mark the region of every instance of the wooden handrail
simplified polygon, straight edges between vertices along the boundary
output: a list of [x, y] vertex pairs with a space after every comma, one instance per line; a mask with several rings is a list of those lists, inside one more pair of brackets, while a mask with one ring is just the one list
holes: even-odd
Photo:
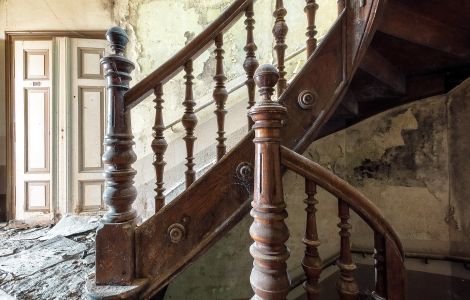
[[151, 94], [157, 85], [165, 83], [182, 70], [186, 62], [190, 60], [194, 60], [202, 53], [212, 45], [215, 38], [222, 33], [226, 32], [238, 19], [242, 17], [243, 13], [248, 6], [254, 2], [254, 0], [235, 0], [223, 13], [204, 30], [192, 40], [175, 55], [130, 89], [125, 95], [125, 104], [126, 110], [130, 110]]
[[396, 232], [380, 211], [377, 206], [373, 203], [365, 196], [355, 188], [348, 183], [325, 168], [297, 153], [283, 146], [281, 148], [281, 156], [282, 164], [289, 169], [308, 179], [312, 180], [317, 184], [335, 196], [340, 198], [350, 206], [374, 231], [379, 233], [387, 239], [392, 241], [400, 253], [401, 257], [404, 257], [404, 251], [400, 240]]
[[[280, 150], [281, 154], [281, 163], [286, 167], [304, 177], [306, 182], [311, 181], [338, 198], [338, 215], [341, 220], [339, 224], [341, 241], [340, 258], [337, 263], [341, 275], [338, 280], [337, 287], [341, 299], [355, 299], [360, 291], [354, 278], [353, 273], [356, 266], [351, 259], [350, 240], [349, 208], [356, 212], [374, 231], [375, 265], [375, 290], [373, 294], [373, 299], [401, 300], [405, 299], [405, 285], [404, 250], [396, 232], [373, 203], [355, 188], [325, 168], [290, 149], [282, 146]], [[312, 285], [306, 287], [306, 291], [313, 295], [317, 295], [318, 291]], [[318, 276], [307, 269], [310, 273], [306, 272], [307, 277], [314, 283]], [[309, 241], [314, 245], [319, 245], [318, 241]]]

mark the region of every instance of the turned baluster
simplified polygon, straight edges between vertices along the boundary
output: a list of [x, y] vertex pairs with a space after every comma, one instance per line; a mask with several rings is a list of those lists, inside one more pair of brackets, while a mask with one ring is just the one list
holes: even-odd
[[164, 160], [164, 154], [166, 150], [168, 145], [165, 139], [163, 134], [165, 129], [163, 121], [163, 107], [164, 99], [162, 98], [163, 92], [162, 84], [159, 84], [154, 88], [155, 100], [154, 99], [156, 113], [155, 116], [155, 122], [152, 128], [154, 132], [151, 146], [155, 156], [155, 159], [153, 163], [155, 169], [156, 175], [155, 202], [155, 214], [163, 207], [165, 203], [165, 199], [164, 192], [165, 191], [163, 178], [164, 168], [166, 164]]
[[215, 44], [216, 48], [214, 52], [216, 60], [216, 74], [214, 77], [216, 84], [213, 94], [213, 97], [216, 104], [217, 109], [215, 111], [217, 118], [218, 132], [217, 130], [218, 137], [215, 139], [218, 141], [217, 150], [217, 160], [219, 160], [223, 157], [226, 152], [226, 148], [225, 141], [226, 141], [224, 127], [225, 120], [225, 116], [227, 112], [225, 109], [225, 105], [228, 95], [225, 85], [226, 78], [223, 67], [224, 51], [222, 47], [223, 45], [223, 35], [219, 34], [215, 39]]
[[286, 22], [284, 18], [287, 13], [282, 0], [276, 0], [275, 10], [273, 14], [275, 18], [275, 23], [272, 31], [276, 42], [274, 48], [276, 52], [277, 58], [277, 67], [279, 71], [279, 79], [277, 85], [277, 97], [279, 98], [282, 93], [283, 93], [287, 86], [287, 81], [285, 77], [286, 74], [285, 69], [285, 52], [287, 48], [285, 41], [286, 36], [288, 32], [288, 27]]
[[352, 228], [348, 221], [350, 217], [348, 204], [341, 199], [338, 199], [338, 215], [340, 219], [340, 223], [338, 223], [340, 239], [340, 257], [337, 263], [337, 265], [340, 271], [340, 276], [337, 283], [337, 289], [341, 300], [350, 300], [357, 299], [359, 291], [358, 286], [354, 278], [353, 274], [356, 267], [352, 260], [350, 241], [350, 229]]
[[103, 199], [109, 209], [102, 219], [104, 224], [97, 232], [96, 241], [96, 285], [130, 284], [134, 279], [134, 230], [136, 223], [136, 211], [131, 207], [137, 194], [133, 179], [136, 173], [132, 166], [136, 159], [136, 155], [133, 150], [133, 136], [131, 130], [131, 123], [130, 112], [125, 108], [124, 95], [129, 88], [130, 74], [134, 68], [134, 64], [123, 55], [128, 38], [124, 30], [118, 27], [113, 27], [105, 34], [115, 54], [104, 57], [101, 61], [105, 74], [107, 90], [107, 118], [106, 133], [104, 141], [105, 149], [103, 156], [104, 168], [105, 187]]
[[[246, 84], [248, 92], [248, 110], [255, 105], [255, 83], [253, 77], [255, 72], [259, 65], [258, 61], [255, 54], [257, 47], [254, 41], [254, 23], [255, 25], [254, 14], [253, 3], [250, 3], [247, 8], [245, 12], [246, 19], [245, 22], [247, 35], [246, 42], [244, 49], [246, 53], [246, 57], [243, 66], [247, 76]], [[253, 120], [248, 115], [248, 129], [252, 129], [251, 128], [253, 124]]]
[[182, 123], [186, 131], [186, 134], [183, 138], [186, 144], [187, 155], [186, 159], [187, 161], [186, 165], [187, 169], [185, 173], [186, 181], [186, 187], [188, 187], [195, 181], [194, 160], [193, 152], [194, 150], [194, 143], [196, 139], [194, 135], [194, 130], [197, 124], [197, 118], [194, 111], [195, 102], [193, 99], [193, 91], [192, 87], [193, 85], [192, 81], [195, 77], [192, 75], [193, 69], [193, 63], [190, 59], [184, 66], [185, 75], [184, 77], [186, 81], [185, 99], [183, 103], [185, 107], [185, 112], [182, 118]]
[[250, 253], [254, 259], [253, 267], [250, 278], [250, 282], [255, 294], [254, 299], [285, 299], [289, 291], [290, 285], [290, 279], [288, 274], [286, 261], [289, 256], [289, 251], [285, 244], [289, 237], [289, 231], [285, 223], [285, 218], [287, 217], [286, 206], [283, 196], [280, 156], [280, 131], [282, 127], [281, 122], [286, 117], [286, 109], [279, 104], [270, 100], [279, 76], [277, 70], [271, 65], [262, 65], [257, 70], [254, 77], [262, 98], [261, 102], [250, 110], [249, 114], [255, 123], [253, 127], [255, 131], [255, 168], [254, 189], [251, 214], [254, 220], [250, 228], [250, 234], [254, 241], [250, 248]]
[[307, 24], [308, 24], [306, 33], [307, 39], [307, 57], [311, 56], [315, 50], [317, 46], [317, 42], [316, 35], [317, 33], [315, 23], [315, 16], [318, 8], [318, 4], [313, 0], [306, 0], [306, 5], [304, 10], [307, 16]]
[[309, 300], [315, 300], [319, 299], [319, 290], [318, 281], [322, 270], [321, 263], [321, 259], [319, 255], [318, 248], [320, 244], [318, 237], [316, 219], [316, 212], [317, 210], [315, 206], [318, 204], [318, 200], [314, 197], [316, 193], [316, 184], [312, 181], [308, 179], [305, 179], [305, 192], [307, 197], [304, 201], [307, 205], [306, 211], [307, 213], [306, 232], [303, 241], [306, 246], [305, 255], [302, 262], [302, 266], [306, 275], [306, 281], [303, 283]]
[[345, 7], [345, 0], [338, 0], [337, 3], [338, 11], [338, 15], [341, 14]]
[[374, 293], [375, 299], [386, 299], [386, 276], [385, 253], [385, 241], [382, 235], [374, 231], [374, 255], [375, 277], [375, 289]]

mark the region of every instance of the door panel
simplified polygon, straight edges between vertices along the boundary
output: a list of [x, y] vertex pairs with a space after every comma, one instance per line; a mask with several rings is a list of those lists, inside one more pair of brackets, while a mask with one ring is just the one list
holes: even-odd
[[30, 222], [41, 221], [48, 221], [58, 216], [73, 212], [96, 212], [104, 209], [102, 194], [104, 187], [102, 155], [106, 112], [105, 85], [100, 60], [108, 52], [106, 40], [80, 39], [58, 37], [53, 40], [41, 41], [15, 41], [14, 119], [15, 123], [15, 183], [16, 219]]
[[43, 211], [47, 213], [49, 212], [50, 207], [49, 203], [50, 199], [50, 185], [48, 180], [43, 182], [39, 181], [27, 181], [26, 184], [25, 199], [26, 207], [26, 211]]
[[39, 221], [50, 219], [53, 208], [51, 204], [53, 200], [52, 187], [51, 150], [52, 146], [51, 141], [51, 77], [52, 71], [51, 66], [52, 40], [47, 41], [15, 41], [15, 80], [14, 99], [15, 113], [14, 117], [15, 123], [15, 184], [16, 218], [21, 220], [32, 219]]
[[105, 205], [101, 202], [104, 183], [103, 172], [103, 164], [101, 158], [104, 149], [103, 142], [105, 126], [106, 104], [105, 81], [100, 63], [100, 59], [108, 52], [106, 40], [80, 39], [72, 39], [72, 91], [73, 95], [72, 108], [73, 112], [72, 125], [73, 144], [72, 149], [73, 167], [71, 184], [73, 203], [76, 213], [103, 210]]
[[25, 110], [24, 114], [25, 130], [24, 134], [25, 146], [25, 155], [26, 173], [34, 173], [49, 172], [49, 147], [50, 143], [49, 134], [50, 117], [49, 110], [50, 97], [49, 96], [49, 88], [25, 88]]
[[104, 102], [105, 92], [103, 87], [79, 87], [78, 109], [79, 151], [79, 172], [103, 172], [103, 164], [101, 158], [103, 153], [104, 121], [104, 110], [105, 104]]

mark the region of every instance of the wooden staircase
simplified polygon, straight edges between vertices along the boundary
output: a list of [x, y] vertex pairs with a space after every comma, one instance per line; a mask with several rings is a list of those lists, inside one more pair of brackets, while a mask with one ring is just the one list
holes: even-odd
[[[285, 299], [290, 287], [290, 280], [286, 270], [286, 261], [290, 253], [285, 245], [290, 233], [284, 222], [286, 210], [282, 192], [282, 174], [289, 169], [305, 177], [307, 225], [304, 241], [306, 249], [302, 263], [307, 279], [304, 286], [309, 299], [319, 299], [318, 281], [321, 270], [321, 262], [317, 248], [319, 244], [315, 218], [315, 194], [318, 185], [338, 198], [338, 211], [341, 245], [337, 264], [341, 273], [337, 288], [341, 299], [357, 299], [359, 290], [354, 277], [355, 266], [351, 257], [349, 211], [354, 210], [375, 232], [376, 288], [373, 295], [375, 299], [404, 299], [404, 253], [398, 236], [374, 204], [346, 182], [315, 163], [299, 155], [318, 137], [329, 132], [325, 128], [343, 108], [354, 112], [350, 86], [359, 67], [374, 73], [375, 64], [383, 56], [368, 50], [386, 10], [386, 0], [338, 1], [338, 18], [318, 48], [315, 36], [315, 14], [318, 7], [314, 0], [306, 1], [307, 52], [308, 61], [291, 83], [287, 84], [284, 62], [288, 27], [284, 18], [286, 11], [281, 0], [276, 0], [274, 33], [277, 69], [269, 65], [258, 66], [253, 32], [255, 20], [252, 0], [235, 0], [215, 21], [169, 60], [129, 90], [130, 74], [135, 65], [123, 55], [128, 39], [124, 31], [117, 27], [109, 29], [107, 36], [115, 53], [102, 60], [108, 87], [108, 114], [104, 156], [106, 187], [103, 197], [109, 209], [97, 234], [96, 243], [96, 275], [87, 282], [87, 292], [92, 299], [150, 299], [237, 223], [250, 209], [254, 220], [250, 233], [255, 242], [249, 250], [255, 260], [250, 280], [257, 299]], [[223, 47], [224, 33], [244, 16], [247, 31], [245, 68], [250, 131], [232, 150], [226, 153], [224, 130], [225, 105], [228, 95], [225, 85]], [[194, 129], [197, 125], [192, 88], [194, 59], [215, 44], [216, 67], [214, 97], [218, 127], [214, 137], [217, 141], [217, 164], [196, 181], [194, 168]], [[151, 146], [155, 154], [155, 214], [140, 226], [136, 225], [136, 212], [131, 208], [137, 193], [132, 181], [136, 171], [131, 168], [136, 157], [133, 151], [130, 110], [153, 93], [155, 97], [155, 112], [154, 139]], [[163, 106], [165, 84], [182, 70], [185, 74], [186, 86], [182, 123], [186, 131], [185, 139], [187, 152], [186, 190], [170, 203], [164, 206], [164, 157], [167, 144], [164, 138]], [[406, 94], [403, 85], [385, 77], [380, 79], [391, 84], [399, 93]], [[262, 97], [255, 101], [255, 81]], [[276, 88], [277, 102], [271, 99]]]

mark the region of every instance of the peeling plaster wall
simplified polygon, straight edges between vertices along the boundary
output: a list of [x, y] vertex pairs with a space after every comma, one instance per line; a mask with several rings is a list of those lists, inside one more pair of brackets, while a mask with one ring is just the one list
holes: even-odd
[[[403, 242], [406, 252], [462, 256], [470, 256], [469, 195], [465, 176], [470, 171], [467, 158], [470, 146], [467, 136], [470, 125], [468, 120], [470, 93], [470, 78], [447, 95], [436, 96], [396, 108], [375, 116], [333, 135], [323, 138], [312, 145], [315, 149], [315, 157], [321, 161], [323, 155], [331, 156], [331, 154], [321, 154], [316, 148], [337, 138], [337, 135], [345, 135], [345, 142], [330, 146], [330, 149], [343, 148], [346, 156], [333, 162], [335, 173], [357, 187], [382, 210], [383, 214], [396, 230]], [[354, 245], [360, 248], [372, 246], [373, 237], [371, 229], [355, 215], [352, 219]]]
[[[397, 108], [374, 117], [346, 130], [347, 137], [347, 167], [343, 176], [357, 187], [379, 207], [387, 219], [398, 232], [406, 250], [410, 252], [443, 254], [448, 252], [449, 225], [445, 222], [449, 204], [448, 145], [446, 96], [437, 96]], [[372, 234], [365, 234], [369, 231], [365, 223], [356, 218], [353, 225], [356, 246], [366, 247], [372, 243]]]

